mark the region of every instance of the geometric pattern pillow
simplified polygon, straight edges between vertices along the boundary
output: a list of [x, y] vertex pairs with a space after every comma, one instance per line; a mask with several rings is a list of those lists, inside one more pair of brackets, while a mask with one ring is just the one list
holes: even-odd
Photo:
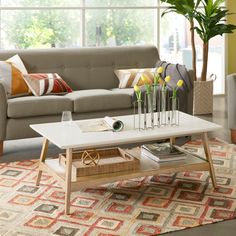
[[141, 75], [143, 74], [148, 78], [149, 82], [149, 83], [153, 83], [154, 77], [154, 73], [156, 69], [157, 68], [137, 68], [135, 69], [122, 69], [114, 70], [114, 72], [119, 80], [119, 88], [130, 88], [135, 87], [133, 86], [137, 84], [139, 86], [143, 85], [143, 81], [141, 79]]
[[29, 89], [25, 81], [24, 82], [23, 74], [27, 74], [28, 73], [23, 63], [18, 55], [16, 55], [6, 60], [8, 61], [0, 61], [0, 80], [4, 86], [6, 92], [8, 96], [16, 96], [25, 95], [29, 94]]
[[56, 73], [34, 73], [30, 74], [24, 75], [24, 79], [31, 91], [35, 96], [40, 96], [48, 94], [55, 94], [68, 93], [72, 92], [72, 90], [68, 84]]

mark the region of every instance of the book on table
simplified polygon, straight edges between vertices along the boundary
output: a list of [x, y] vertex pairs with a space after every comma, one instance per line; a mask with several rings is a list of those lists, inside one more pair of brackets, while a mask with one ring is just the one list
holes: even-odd
[[169, 143], [156, 143], [152, 144], [145, 144], [141, 146], [141, 155], [145, 157], [147, 157], [155, 161], [160, 163], [162, 162], [175, 161], [182, 160], [186, 159], [186, 158], [188, 154], [185, 152], [183, 152], [176, 147], [177, 146], [172, 145]]
[[106, 116], [105, 117], [100, 119], [94, 120], [90, 120], [82, 121], [79, 123], [79, 127], [82, 132], [95, 132], [112, 131], [117, 132], [121, 131], [124, 127], [124, 123], [122, 121], [112, 117]]

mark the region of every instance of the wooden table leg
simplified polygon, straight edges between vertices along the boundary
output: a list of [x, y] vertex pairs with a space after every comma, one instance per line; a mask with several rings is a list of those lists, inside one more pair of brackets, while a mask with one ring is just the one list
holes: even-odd
[[236, 144], [236, 129], [231, 129], [230, 131], [231, 135], [231, 139], [232, 143]]
[[65, 187], [66, 191], [65, 196], [65, 213], [66, 215], [70, 214], [70, 203], [71, 187], [71, 178], [72, 162], [72, 149], [67, 149], [66, 152], [66, 178], [65, 182], [66, 186]]
[[211, 155], [209, 146], [208, 137], [207, 133], [203, 133], [202, 135], [203, 145], [207, 161], [208, 161], [209, 165], [209, 170], [213, 186], [215, 188], [217, 187], [215, 174], [214, 169], [213, 163]]
[[175, 137], [171, 137], [170, 139], [170, 143], [171, 145], [175, 145], [176, 143], [176, 138]]
[[4, 155], [3, 154], [3, 149], [4, 141], [2, 140], [0, 140], [0, 156]]
[[48, 149], [48, 145], [49, 143], [48, 139], [45, 138], [43, 144], [40, 157], [39, 162], [39, 168], [36, 181], [36, 186], [39, 186], [42, 174], [42, 170], [40, 170], [40, 163], [44, 162], [46, 158]]

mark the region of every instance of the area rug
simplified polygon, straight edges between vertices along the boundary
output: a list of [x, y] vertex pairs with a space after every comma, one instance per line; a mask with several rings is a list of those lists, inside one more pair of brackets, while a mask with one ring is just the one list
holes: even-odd
[[[188, 172], [135, 179], [113, 183], [95, 188], [87, 188], [72, 194], [71, 203], [72, 215], [64, 216], [64, 193], [55, 180], [47, 175], [43, 175], [40, 187], [35, 187], [37, 160], [0, 164], [0, 236], [19, 236], [58, 235], [79, 236], [156, 235], [167, 232], [181, 230], [186, 228], [218, 222], [223, 220], [235, 218], [236, 214], [236, 146], [214, 139], [210, 143], [217, 178], [218, 188], [214, 190], [207, 172]], [[204, 150], [200, 149], [201, 141], [197, 140], [189, 142], [185, 147], [187, 150], [201, 154]]]

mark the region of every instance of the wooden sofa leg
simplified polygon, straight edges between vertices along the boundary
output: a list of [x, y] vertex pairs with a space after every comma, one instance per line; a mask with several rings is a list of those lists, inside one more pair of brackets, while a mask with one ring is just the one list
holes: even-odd
[[2, 140], [0, 140], [0, 156], [4, 155], [3, 154], [3, 145], [4, 141]]
[[232, 129], [231, 130], [231, 139], [232, 143], [236, 144], [236, 130]]

